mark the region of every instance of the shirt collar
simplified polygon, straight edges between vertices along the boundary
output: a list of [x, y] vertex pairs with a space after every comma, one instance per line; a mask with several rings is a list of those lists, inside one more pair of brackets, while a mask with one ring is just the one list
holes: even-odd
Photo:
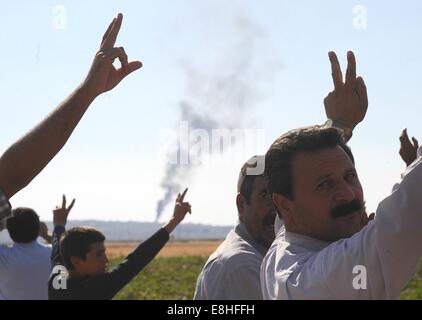
[[265, 256], [268, 250], [268, 249], [257, 242], [255, 241], [248, 231], [245, 225], [240, 221], [238, 221], [238, 223], [235, 228], [235, 232], [243, 239], [247, 242], [264, 256]]
[[27, 243], [18, 243], [14, 242], [13, 246], [22, 247], [26, 247], [33, 246], [38, 244], [37, 240]]
[[330, 243], [304, 235], [291, 232], [287, 231], [285, 231], [285, 236], [284, 234], [285, 241], [291, 244], [297, 245], [313, 251], [319, 251], [325, 248], [330, 245]]

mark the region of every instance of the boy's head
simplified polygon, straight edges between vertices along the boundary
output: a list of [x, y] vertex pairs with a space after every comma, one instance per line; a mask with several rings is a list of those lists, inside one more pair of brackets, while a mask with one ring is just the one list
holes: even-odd
[[108, 260], [104, 244], [105, 236], [99, 231], [93, 228], [85, 227], [76, 227], [67, 231], [61, 239], [60, 249], [63, 262], [70, 273], [76, 274], [79, 276], [93, 276], [107, 272], [106, 271]]
[[39, 217], [33, 209], [20, 207], [22, 208], [17, 208], [12, 211], [12, 217], [8, 219], [6, 223], [7, 229], [12, 240], [16, 243], [30, 243], [36, 240], [39, 234], [40, 222]]

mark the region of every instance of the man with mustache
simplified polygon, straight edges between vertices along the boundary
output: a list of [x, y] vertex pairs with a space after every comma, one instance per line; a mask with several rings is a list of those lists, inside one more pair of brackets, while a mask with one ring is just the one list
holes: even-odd
[[[353, 155], [339, 131], [333, 128], [316, 126], [290, 131], [277, 139], [266, 154], [265, 173], [273, 201], [285, 224], [285, 232], [279, 232], [262, 263], [261, 280], [264, 299], [397, 299], [404, 287], [417, 270], [422, 253], [422, 187], [422, 158], [420, 157], [408, 167], [400, 183], [392, 194], [380, 203], [374, 220], [365, 225], [362, 215], [365, 211], [363, 191], [355, 167]], [[363, 81], [356, 78], [354, 57], [352, 53], [348, 54], [349, 66], [344, 84], [338, 62], [334, 54], [330, 53], [335, 89], [325, 101], [327, 110], [347, 109], [353, 100], [362, 102], [354, 105], [363, 113], [344, 125], [351, 129], [364, 118], [367, 106], [366, 88], [362, 87]], [[344, 130], [344, 136], [350, 136], [350, 130]]]
[[[230, 232], [224, 241], [209, 258], [198, 278], [194, 299], [199, 300], [262, 300], [262, 296], [259, 276], [261, 263], [274, 238], [274, 227], [275, 211], [267, 189], [266, 180], [263, 176], [263, 156], [253, 158], [244, 164], [239, 175], [236, 202], [239, 220], [236, 226]], [[262, 163], [262, 169], [258, 168]]]
[[[238, 184], [238, 193], [236, 201], [239, 214], [239, 222], [216, 251], [211, 255], [197, 280], [195, 299], [209, 299], [213, 300], [222, 299], [239, 299], [250, 300], [263, 298], [260, 281], [260, 269], [263, 258], [271, 245], [276, 233], [284, 233], [284, 222], [281, 216], [276, 214], [268, 189], [267, 180], [263, 175], [265, 165], [263, 157], [254, 157], [242, 166]], [[366, 88], [362, 78], [357, 78], [357, 85], [360, 95], [359, 97], [349, 94], [331, 92], [324, 101], [328, 120], [326, 126], [337, 128], [348, 141], [351, 137], [353, 128], [364, 118], [367, 108]], [[357, 206], [362, 209], [364, 203], [352, 203], [351, 207], [338, 207], [334, 212], [335, 216], [345, 211], [355, 210]], [[360, 210], [359, 225], [366, 225], [374, 216], [368, 216], [364, 210]], [[337, 58], [334, 53], [330, 53], [333, 67], [333, 73], [341, 73]], [[352, 73], [355, 68], [354, 55], [350, 53], [348, 74]]]

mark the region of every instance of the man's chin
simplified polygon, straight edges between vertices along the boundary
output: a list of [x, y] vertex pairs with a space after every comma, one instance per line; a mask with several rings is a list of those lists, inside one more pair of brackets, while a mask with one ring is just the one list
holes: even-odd
[[94, 274], [96, 275], [101, 275], [107, 272], [107, 268], [103, 268], [105, 269], [100, 269], [99, 271]]
[[345, 239], [343, 238], [348, 238], [352, 237], [355, 233], [359, 232], [364, 227], [362, 224], [361, 214], [360, 211], [359, 211], [337, 218], [337, 223], [340, 223], [339, 229], [342, 230], [340, 238]]

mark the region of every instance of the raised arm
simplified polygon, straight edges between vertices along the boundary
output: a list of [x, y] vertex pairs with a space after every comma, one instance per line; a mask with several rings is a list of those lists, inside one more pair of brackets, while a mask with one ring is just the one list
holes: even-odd
[[[123, 15], [119, 14], [112, 22], [105, 33], [99, 50], [94, 59], [90, 70], [86, 78], [78, 88], [49, 115], [22, 138], [12, 145], [0, 158], [0, 187], [8, 199], [31, 182], [63, 147], [84, 114], [95, 98], [101, 94], [114, 88], [128, 75], [142, 66], [141, 62], [135, 61], [129, 63], [127, 55], [122, 47], [114, 47], [115, 43], [122, 21]], [[121, 63], [121, 68], [117, 70], [112, 64], [117, 57]]]
[[173, 215], [169, 222], [162, 228], [148, 239], [143, 242], [116, 267], [112, 271], [94, 279], [91, 284], [90, 288], [95, 292], [102, 292], [104, 296], [102, 298], [107, 299], [111, 298], [120, 290], [148, 264], [151, 262], [169, 240], [169, 235], [183, 220], [188, 212], [191, 213], [191, 206], [188, 202], [184, 202], [184, 198], [188, 190], [187, 188], [182, 194], [178, 194]]
[[188, 202], [184, 202], [184, 199], [188, 190], [188, 188], [186, 188], [182, 194], [179, 193], [176, 199], [176, 202], [173, 215], [170, 220], [164, 227], [169, 234], [170, 234], [185, 217], [188, 212], [191, 214], [191, 206]]
[[401, 136], [400, 137], [400, 143], [401, 145], [399, 153], [401, 157], [406, 164], [407, 167], [414, 162], [417, 158], [418, 154], [417, 154], [419, 146], [418, 141], [416, 138], [412, 137], [412, 143], [410, 140], [407, 133], [407, 129], [404, 129]]
[[73, 199], [70, 205], [66, 209], [66, 198], [64, 194], [62, 200], [62, 207], [56, 206], [53, 212], [53, 225], [54, 227], [52, 235], [52, 245], [51, 262], [52, 266], [59, 265], [57, 264], [63, 265], [60, 253], [60, 242], [61, 236], [65, 231], [68, 216], [75, 203], [75, 199]]
[[51, 235], [48, 231], [48, 228], [45, 222], [40, 221], [39, 234], [40, 237], [44, 239], [46, 243], [51, 244], [52, 242], [52, 233]]

